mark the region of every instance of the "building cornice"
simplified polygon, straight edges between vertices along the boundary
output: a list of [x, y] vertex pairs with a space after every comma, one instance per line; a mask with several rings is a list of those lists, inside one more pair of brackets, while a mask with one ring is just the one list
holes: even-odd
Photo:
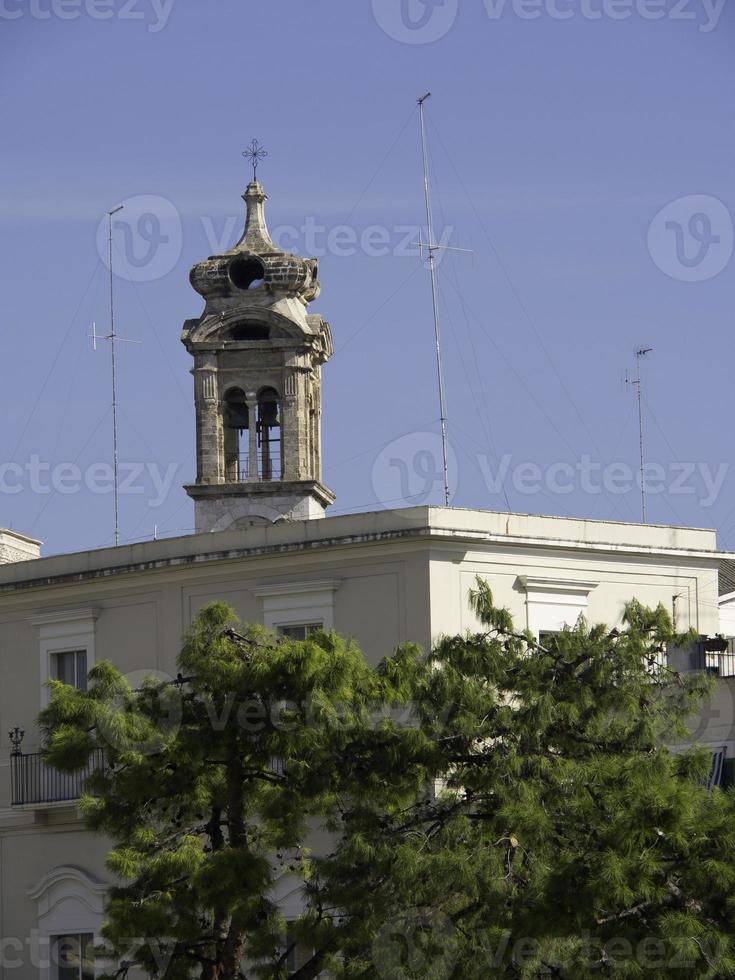
[[[425, 541], [460, 545], [466, 550], [477, 548], [525, 549], [641, 558], [698, 560], [715, 565], [727, 555], [714, 549], [629, 541], [601, 540], [605, 527], [611, 527], [611, 537], [629, 526], [631, 536], [655, 535], [672, 538], [691, 536], [695, 544], [714, 533], [699, 529], [659, 528], [569, 519], [557, 519], [424, 507], [299, 522], [182, 537], [95, 551], [47, 557], [22, 567], [0, 566], [0, 595], [87, 581], [221, 562], [328, 550]], [[512, 525], [538, 525], [540, 529], [554, 528], [558, 520], [559, 532], [580, 529], [580, 538], [527, 533]], [[503, 526], [503, 532], [482, 527], [483, 523]]]
[[34, 626], [41, 627], [48, 625], [56, 625], [64, 623], [77, 622], [93, 623], [98, 618], [99, 610], [93, 607], [76, 609], [67, 609], [35, 615], [29, 618], [29, 623]]
[[262, 598], [271, 598], [304, 594], [336, 592], [341, 584], [341, 580], [330, 580], [283, 583], [253, 587], [249, 590], [255, 595]]
[[43, 898], [53, 886], [69, 881], [82, 884], [91, 894], [102, 898], [106, 897], [109, 890], [109, 885], [92, 876], [83, 868], [73, 865], [65, 865], [54, 868], [48, 873], [33, 887], [26, 892], [31, 901], [37, 901]]
[[567, 595], [573, 595], [588, 596], [600, 583], [577, 579], [528, 576], [524, 575], [517, 579], [527, 593], [559, 593]]

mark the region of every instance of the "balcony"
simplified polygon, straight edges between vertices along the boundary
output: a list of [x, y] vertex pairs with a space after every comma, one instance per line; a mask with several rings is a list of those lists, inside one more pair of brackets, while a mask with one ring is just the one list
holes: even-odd
[[714, 676], [723, 677], [735, 677], [735, 638], [720, 639], [716, 638], [717, 644], [720, 649], [710, 649], [708, 642], [697, 644], [700, 661], [699, 669], [703, 669]]
[[83, 770], [73, 773], [63, 773], [47, 765], [39, 753], [27, 754], [16, 752], [11, 755], [12, 806], [45, 805], [76, 801], [85, 793], [85, 780], [95, 771], [104, 766], [104, 755], [101, 749], [94, 751], [87, 766]]
[[267, 443], [259, 443], [259, 458], [251, 465], [251, 458], [249, 453], [225, 453], [225, 482], [232, 483], [263, 482], [277, 481], [282, 479], [282, 456], [280, 440]]
[[672, 669], [684, 673], [695, 671], [704, 671], [713, 676], [722, 678], [735, 677], [735, 638], [718, 637], [703, 637], [689, 648], [683, 649], [670, 649], [667, 653], [668, 666]]

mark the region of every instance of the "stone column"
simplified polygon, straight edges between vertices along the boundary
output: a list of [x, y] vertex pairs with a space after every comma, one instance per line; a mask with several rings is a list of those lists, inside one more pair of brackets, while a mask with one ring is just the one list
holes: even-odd
[[248, 461], [248, 482], [256, 482], [260, 481], [258, 454], [257, 427], [258, 410], [257, 403], [257, 398], [255, 394], [248, 392], [246, 398], [248, 409], [249, 458]]
[[217, 376], [212, 364], [204, 361], [194, 369], [197, 424], [197, 482], [201, 484], [213, 484], [221, 482], [222, 477], [219, 447], [219, 412], [217, 394]]
[[298, 371], [288, 368], [284, 375], [283, 392], [281, 403], [282, 455], [282, 477], [284, 481], [298, 481], [304, 478], [302, 435], [300, 430], [299, 391], [300, 377]]
[[320, 368], [316, 367], [313, 373], [311, 383], [313, 415], [311, 419], [311, 429], [310, 433], [311, 443], [311, 453], [313, 476], [316, 480], [322, 481], [321, 442], [321, 375]]

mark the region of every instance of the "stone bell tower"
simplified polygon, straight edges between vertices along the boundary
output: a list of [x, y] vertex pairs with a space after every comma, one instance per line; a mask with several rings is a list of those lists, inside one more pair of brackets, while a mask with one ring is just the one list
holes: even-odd
[[290, 519], [297, 520], [321, 518], [335, 497], [321, 481], [321, 366], [334, 353], [330, 328], [320, 315], [307, 313], [308, 304], [319, 296], [318, 263], [278, 249], [270, 239], [265, 219], [266, 193], [255, 179], [244, 192], [247, 214], [244, 235], [232, 249], [196, 264], [190, 274], [190, 282], [207, 304], [200, 318], [186, 321], [181, 340], [194, 359], [197, 448], [197, 481], [185, 489], [195, 502], [196, 532], [213, 531]]

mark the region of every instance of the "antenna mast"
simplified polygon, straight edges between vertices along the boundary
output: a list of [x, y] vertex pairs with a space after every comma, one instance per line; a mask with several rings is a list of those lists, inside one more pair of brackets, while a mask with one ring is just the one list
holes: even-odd
[[647, 523], [646, 501], [644, 471], [644, 434], [642, 392], [641, 361], [649, 353], [654, 349], [641, 347], [636, 352], [636, 378], [631, 382], [637, 389], [637, 395], [639, 430], [640, 472], [640, 478], [642, 517], [642, 523]]
[[106, 336], [98, 335], [96, 329], [96, 323], [93, 323], [93, 331], [90, 336], [93, 341], [93, 350], [97, 351], [97, 342], [102, 340], [109, 341], [111, 345], [112, 405], [113, 433], [114, 506], [114, 536], [115, 546], [119, 546], [119, 469], [118, 446], [117, 405], [116, 348], [117, 341], [128, 343], [141, 343], [137, 341], [118, 337], [115, 326], [113, 259], [112, 216], [123, 209], [123, 204], [107, 212], [109, 228], [109, 288], [110, 310], [110, 333]]
[[110, 333], [109, 338], [111, 346], [112, 403], [113, 431], [113, 458], [114, 480], [114, 536], [115, 546], [119, 546], [119, 473], [117, 423], [117, 393], [116, 370], [116, 340], [114, 310], [113, 259], [113, 246], [112, 219], [113, 215], [123, 209], [123, 205], [108, 212], [109, 234], [109, 274], [110, 296]]
[[434, 239], [432, 202], [431, 197], [426, 131], [424, 113], [424, 104], [431, 96], [430, 92], [418, 99], [420, 123], [427, 227], [429, 266], [431, 281], [435, 341], [439, 395], [443, 462], [444, 492], [445, 506], [449, 506], [450, 500], [448, 465], [447, 419], [441, 348], [438, 297], [435, 254], [438, 249]]

